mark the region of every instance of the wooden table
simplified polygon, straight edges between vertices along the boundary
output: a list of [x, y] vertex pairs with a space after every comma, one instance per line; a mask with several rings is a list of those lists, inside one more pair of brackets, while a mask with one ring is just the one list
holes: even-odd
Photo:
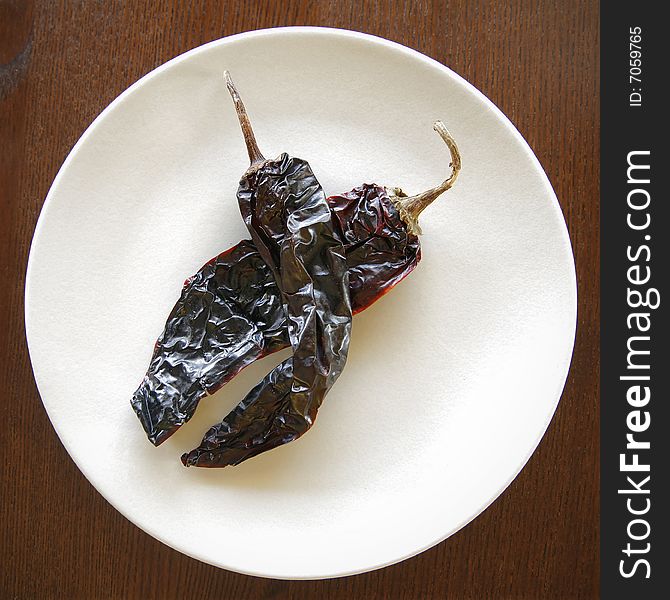
[[[0, 271], [3, 281], [0, 296], [1, 453], [0, 518], [0, 598], [57, 598], [78, 599], [229, 598], [412, 599], [597, 598], [599, 588], [599, 418], [598, 414], [599, 336], [599, 3], [563, 1], [332, 0], [233, 1], [27, 2], [0, 0]], [[25, 269], [33, 230], [48, 188], [69, 150], [96, 115], [130, 84], [166, 60], [208, 41], [246, 30], [287, 25], [321, 25], [364, 31], [405, 44], [451, 67], [491, 98], [523, 133], [550, 177], [568, 223], [576, 260], [579, 289], [579, 318], [574, 358], [562, 400], [544, 439], [526, 467], [501, 497], [470, 525], [432, 549], [400, 564], [360, 576], [312, 582], [266, 580], [224, 571], [190, 559], [154, 540], [122, 517], [89, 484], [63, 449], [42, 407], [32, 375], [24, 334], [23, 297]]]

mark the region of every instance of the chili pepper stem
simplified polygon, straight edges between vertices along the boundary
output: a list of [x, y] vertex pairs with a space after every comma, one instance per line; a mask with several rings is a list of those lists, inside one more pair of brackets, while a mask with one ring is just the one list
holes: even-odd
[[433, 126], [434, 130], [440, 135], [449, 148], [451, 156], [450, 165], [452, 169], [451, 175], [439, 185], [414, 196], [408, 197], [398, 188], [391, 189], [391, 199], [399, 211], [400, 215], [407, 225], [409, 233], [421, 234], [421, 229], [418, 223], [418, 218], [422, 211], [438, 197], [453, 186], [461, 169], [461, 156], [455, 141], [441, 121], [436, 121]]
[[227, 69], [224, 73], [226, 84], [233, 100], [248, 151], [250, 161], [252, 166], [266, 160], [260, 151], [257, 144], [249, 118], [244, 105]]

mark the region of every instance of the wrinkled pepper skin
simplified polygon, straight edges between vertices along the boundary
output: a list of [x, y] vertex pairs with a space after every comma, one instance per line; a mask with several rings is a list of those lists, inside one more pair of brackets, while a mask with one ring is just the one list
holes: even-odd
[[[156, 344], [149, 368], [131, 403], [151, 442], [158, 446], [192, 417], [201, 398], [217, 391], [247, 365], [269, 354], [289, 346], [287, 322], [279, 290], [272, 273], [250, 240], [245, 240], [211, 260], [185, 282], [181, 296], [169, 315], [164, 329]], [[408, 231], [384, 187], [365, 183], [345, 194], [328, 197], [333, 225], [344, 244], [347, 263], [352, 310], [354, 314], [368, 307], [415, 269], [421, 257], [419, 238]]]
[[410, 273], [421, 259], [421, 249], [418, 235], [409, 232], [386, 188], [375, 184], [364, 184], [346, 193], [328, 198], [335, 230], [344, 243], [347, 259], [350, 291], [354, 313], [359, 312], [372, 304]]
[[250, 240], [243, 241], [211, 260], [185, 282], [180, 298], [169, 315], [164, 329], [156, 343], [148, 371], [132, 397], [131, 404], [151, 442], [158, 446], [192, 417], [201, 398], [216, 391], [247, 365], [267, 354], [289, 345], [284, 309], [273, 275]]
[[240, 182], [237, 195], [241, 213], [261, 256], [272, 270], [284, 303], [288, 333], [294, 354], [270, 372], [225, 419], [207, 432], [200, 446], [181, 457], [184, 466], [221, 467], [238, 464], [261, 453], [293, 441], [305, 433], [314, 423], [320, 406], [345, 366], [350, 342], [352, 318], [346, 257], [342, 241], [335, 232], [330, 210], [324, 193], [307, 162], [284, 153], [277, 158], [252, 165]]

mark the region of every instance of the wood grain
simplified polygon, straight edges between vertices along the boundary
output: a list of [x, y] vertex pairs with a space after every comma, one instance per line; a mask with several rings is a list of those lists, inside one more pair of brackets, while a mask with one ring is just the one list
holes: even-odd
[[[0, 0], [0, 270], [3, 280], [0, 295], [1, 456], [0, 515], [0, 598], [134, 599], [191, 598], [296, 599], [300, 598], [479, 599], [597, 598], [599, 589], [599, 414], [599, 9], [596, 1], [556, 0], [495, 2], [482, 0], [328, 1], [306, 0], [217, 2], [206, 0], [25, 2]], [[298, 582], [259, 579], [217, 569], [185, 557], [143, 533], [114, 510], [82, 476], [61, 445], [42, 406], [32, 376], [24, 335], [23, 294], [25, 270], [32, 234], [42, 203], [60, 164], [87, 125], [115, 97], [145, 73], [174, 56], [210, 40], [246, 30], [284, 25], [321, 25], [359, 30], [400, 42], [445, 63], [485, 93], [505, 112], [532, 146], [554, 186], [569, 226], [577, 265], [579, 300], [577, 339], [571, 370], [559, 409], [537, 451], [509, 489], [476, 520], [448, 540], [410, 560], [376, 572], [334, 580]]]

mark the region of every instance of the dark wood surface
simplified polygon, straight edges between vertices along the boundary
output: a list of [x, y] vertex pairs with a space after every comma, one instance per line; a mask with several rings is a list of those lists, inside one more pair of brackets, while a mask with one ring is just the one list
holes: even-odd
[[[599, 444], [598, 387], [599, 370], [599, 3], [562, 0], [523, 1], [443, 0], [366, 1], [356, 0], [209, 1], [205, 0], [27, 2], [0, 0], [0, 383], [0, 476], [0, 598], [137, 599], [183, 598], [460, 599], [598, 598]], [[286, 25], [322, 25], [365, 31], [412, 47], [451, 67], [491, 98], [523, 133], [550, 177], [568, 223], [577, 264], [579, 303], [577, 338], [572, 365], [561, 403], [544, 439], [524, 470], [498, 500], [471, 524], [439, 545], [408, 561], [371, 573], [340, 579], [310, 582], [267, 580], [224, 571], [183, 556], [143, 533], [113, 509], [84, 478], [60, 444], [39, 399], [26, 349], [23, 316], [24, 275], [33, 230], [49, 186], [69, 150], [96, 115], [125, 88], [161, 63], [207, 41], [246, 30]]]

